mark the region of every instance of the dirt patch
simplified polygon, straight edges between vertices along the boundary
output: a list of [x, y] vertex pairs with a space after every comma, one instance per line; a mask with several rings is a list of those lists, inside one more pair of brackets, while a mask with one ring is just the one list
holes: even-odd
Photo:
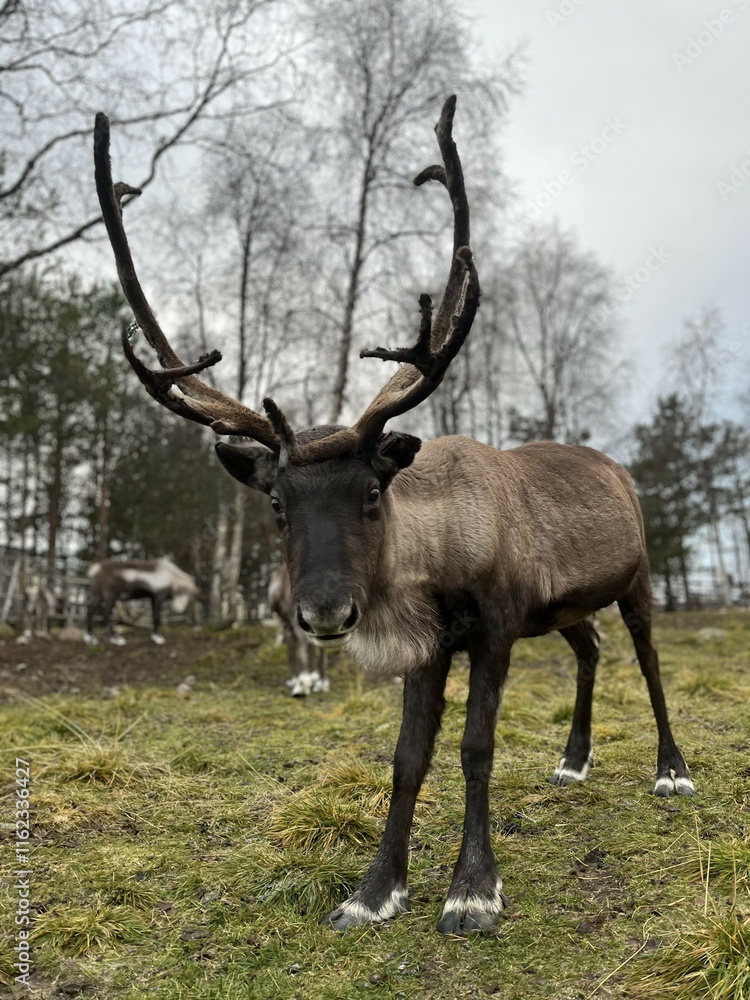
[[127, 646], [115, 647], [105, 644], [91, 648], [81, 644], [55, 639], [35, 639], [22, 646], [11, 640], [0, 641], [0, 689], [18, 688], [34, 697], [54, 693], [92, 693], [116, 686], [175, 686], [192, 673], [198, 682], [230, 683], [249, 675], [255, 683], [271, 686], [283, 686], [287, 675], [283, 651], [274, 645], [274, 630], [259, 628], [220, 633], [189, 629], [171, 630], [165, 646], [156, 646], [139, 629], [127, 632]]

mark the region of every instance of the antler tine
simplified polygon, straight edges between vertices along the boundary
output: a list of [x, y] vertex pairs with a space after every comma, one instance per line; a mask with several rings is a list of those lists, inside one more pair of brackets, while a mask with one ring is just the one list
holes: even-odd
[[[121, 200], [124, 194], [140, 195], [140, 190], [121, 183], [113, 185], [109, 152], [110, 144], [110, 127], [108, 118], [100, 112], [95, 118], [94, 139], [94, 157], [96, 186], [103, 217], [115, 258], [120, 283], [125, 297], [134, 313], [136, 323], [156, 353], [164, 371], [154, 371], [146, 367], [137, 357], [131, 345], [127, 328], [123, 328], [122, 341], [126, 357], [146, 389], [158, 402], [179, 415], [211, 427], [218, 434], [251, 437], [278, 453], [281, 446], [279, 438], [268, 419], [207, 385], [197, 378], [197, 374], [221, 360], [221, 353], [215, 350], [193, 365], [185, 365], [172, 348], [157, 321], [141, 287], [132, 258], [122, 219]], [[173, 388], [178, 381], [181, 395], [174, 394]]]
[[470, 248], [470, 215], [461, 162], [452, 135], [452, 129], [456, 106], [456, 96], [452, 95], [446, 101], [435, 130], [444, 165], [432, 165], [421, 172], [414, 180], [415, 186], [420, 186], [430, 180], [437, 180], [445, 186], [451, 199], [454, 215], [453, 260], [446, 288], [433, 323], [431, 342], [433, 350], [439, 349], [449, 335], [455, 310], [462, 297], [467, 265], [459, 257], [460, 248]]
[[421, 319], [418, 341], [413, 348], [383, 348], [361, 352], [360, 358], [372, 357], [400, 362], [404, 365], [379, 392], [353, 427], [333, 434], [298, 448], [292, 461], [301, 464], [320, 461], [367, 449], [375, 443], [388, 420], [417, 406], [439, 386], [448, 368], [468, 337], [479, 303], [479, 282], [470, 247], [470, 216], [460, 159], [451, 134], [457, 99], [454, 94], [446, 100], [435, 129], [444, 165], [431, 165], [418, 175], [414, 183], [419, 186], [429, 180], [439, 180], [447, 189], [452, 200], [454, 221], [453, 257], [446, 288], [436, 315], [432, 319], [432, 301], [428, 295], [422, 295], [419, 300]]

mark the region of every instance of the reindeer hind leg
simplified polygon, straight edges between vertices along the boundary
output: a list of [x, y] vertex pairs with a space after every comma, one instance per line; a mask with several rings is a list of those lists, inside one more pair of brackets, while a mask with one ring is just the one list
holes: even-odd
[[93, 590], [87, 603], [86, 629], [82, 638], [84, 643], [90, 646], [97, 645], [98, 641], [93, 633], [93, 624], [95, 615], [101, 610], [102, 604], [102, 597], [98, 592]]
[[571, 647], [577, 658], [577, 690], [570, 734], [562, 757], [550, 781], [554, 785], [565, 786], [585, 780], [593, 763], [591, 740], [591, 721], [593, 692], [599, 656], [599, 636], [589, 618], [559, 631]]
[[312, 689], [313, 693], [328, 693], [330, 689], [330, 682], [327, 676], [327, 650], [318, 647], [314, 660], [313, 667], [313, 672], [316, 676], [314, 680]]
[[688, 766], [674, 740], [668, 718], [668, 713], [660, 677], [658, 655], [651, 639], [651, 594], [648, 579], [639, 574], [628, 592], [618, 603], [624, 621], [631, 635], [641, 670], [646, 681], [658, 731], [657, 777], [654, 792], [658, 796], [667, 797], [674, 793], [687, 796], [694, 794], [695, 790]]

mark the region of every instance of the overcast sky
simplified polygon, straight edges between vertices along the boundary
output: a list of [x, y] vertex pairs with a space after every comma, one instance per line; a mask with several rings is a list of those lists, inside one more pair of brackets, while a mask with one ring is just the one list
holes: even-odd
[[629, 284], [630, 294], [622, 309], [623, 326], [635, 368], [631, 418], [641, 418], [652, 405], [667, 363], [661, 347], [680, 334], [681, 320], [705, 302], [720, 305], [737, 358], [736, 371], [750, 371], [750, 0], [554, 0], [474, 0], [479, 35], [492, 52], [525, 41], [528, 61], [526, 90], [515, 102], [504, 140], [505, 167], [518, 186], [521, 213], [545, 219], [559, 218], [563, 227], [575, 229], [584, 248], [591, 250]]

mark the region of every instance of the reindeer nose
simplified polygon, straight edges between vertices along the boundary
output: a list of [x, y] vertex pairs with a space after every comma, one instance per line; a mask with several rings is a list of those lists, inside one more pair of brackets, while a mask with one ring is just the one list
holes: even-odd
[[300, 602], [297, 607], [297, 622], [306, 633], [317, 637], [333, 639], [349, 632], [357, 625], [360, 615], [356, 602], [351, 600], [335, 607], [317, 607], [305, 602]]

